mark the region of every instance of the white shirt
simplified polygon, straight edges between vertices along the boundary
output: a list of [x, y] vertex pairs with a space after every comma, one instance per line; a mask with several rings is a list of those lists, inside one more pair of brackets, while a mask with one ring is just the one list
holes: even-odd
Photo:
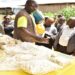
[[59, 40], [59, 44], [63, 46], [67, 46], [69, 40], [71, 36], [75, 31], [75, 28], [73, 28], [65, 27], [64, 29], [63, 27], [62, 35], [61, 35]]
[[57, 29], [54, 25], [53, 23], [51, 26], [51, 27], [46, 28], [46, 33], [50, 35], [54, 35], [57, 34]]

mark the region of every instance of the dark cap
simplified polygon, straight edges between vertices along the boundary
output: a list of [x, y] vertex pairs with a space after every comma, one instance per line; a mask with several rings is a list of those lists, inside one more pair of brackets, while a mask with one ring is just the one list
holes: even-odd
[[26, 3], [27, 4], [33, 3], [37, 4], [35, 0], [27, 0]]

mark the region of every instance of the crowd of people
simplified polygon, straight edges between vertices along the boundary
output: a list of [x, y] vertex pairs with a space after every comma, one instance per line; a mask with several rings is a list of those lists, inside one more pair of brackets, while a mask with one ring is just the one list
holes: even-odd
[[[75, 37], [75, 17], [70, 17], [67, 21], [66, 18], [62, 15], [57, 15], [57, 17], [53, 18], [47, 17], [49, 16], [43, 17], [41, 15], [41, 19], [39, 16], [38, 19], [40, 20], [35, 20], [38, 18], [35, 18], [34, 13], [38, 8], [38, 4], [33, 0], [27, 0], [25, 6], [25, 8], [20, 11], [16, 16], [14, 22], [11, 22], [11, 19], [9, 19], [9, 16], [5, 16], [4, 18], [4, 22], [3, 20], [2, 24], [4, 27], [4, 29], [5, 33], [11, 36], [16, 39], [20, 40], [24, 42], [29, 42], [34, 43], [38, 45], [42, 45], [51, 49], [53, 48], [54, 50], [67, 54], [75, 55], [75, 39], [74, 41]], [[38, 28], [41, 34], [41, 37], [40, 35], [37, 30]], [[38, 25], [41, 25], [39, 28]], [[12, 31], [14, 31], [13, 35], [12, 32]], [[37, 29], [35, 28], [38, 27]], [[14, 24], [11, 24], [12, 23]]]

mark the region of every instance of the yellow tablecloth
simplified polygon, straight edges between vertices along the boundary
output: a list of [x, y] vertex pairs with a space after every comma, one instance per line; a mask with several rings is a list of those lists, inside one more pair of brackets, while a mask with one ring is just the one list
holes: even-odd
[[64, 67], [63, 69], [59, 70], [58, 71], [56, 75], [75, 75], [75, 59], [72, 63]]
[[[0, 71], [0, 75], [32, 75], [24, 72], [25, 71], [20, 70], [16, 71]], [[51, 72], [47, 74], [43, 74], [46, 75], [56, 75], [56, 72]], [[41, 75], [41, 74], [40, 73], [40, 75]]]

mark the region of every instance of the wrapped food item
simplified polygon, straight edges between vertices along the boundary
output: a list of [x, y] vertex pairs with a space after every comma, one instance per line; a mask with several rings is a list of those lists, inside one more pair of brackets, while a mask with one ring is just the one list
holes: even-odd
[[13, 54], [23, 54], [21, 53], [26, 54], [30, 54], [37, 57], [38, 58], [42, 57], [43, 58], [48, 58], [49, 55], [54, 54], [54, 51], [51, 50], [42, 46], [35, 45], [31, 43], [24, 42], [19, 44], [18, 44], [14, 46], [10, 47], [6, 45], [4, 47], [5, 52], [8, 53], [12, 55]]
[[21, 68], [22, 69], [26, 72], [32, 74], [45, 74], [51, 71], [54, 71], [58, 69], [62, 68], [62, 67], [52, 62], [47, 60], [48, 59], [32, 59], [34, 60], [24, 61], [19, 61], [19, 64]]
[[1, 63], [4, 59], [5, 61], [6, 56], [7, 56], [5, 52], [2, 50], [0, 50], [0, 61]]
[[[66, 65], [70, 63], [73, 58], [70, 56], [66, 55], [62, 53], [59, 53], [55, 51], [53, 51], [47, 48], [42, 46], [38, 46], [34, 44], [26, 42], [22, 42], [22, 43], [17, 44], [14, 46], [7, 46], [7, 45], [3, 48], [6, 50], [4, 50], [8, 55], [15, 56], [16, 60], [17, 61], [18, 61], [19, 66], [24, 70], [26, 70], [24, 71], [32, 74], [46, 73], [50, 71], [56, 70], [55, 63], [57, 66], [57, 70], [58, 68], [59, 70], [58, 65], [60, 68], [65, 66]], [[46, 67], [46, 65], [48, 66], [50, 67]], [[55, 66], [50, 66], [53, 65]], [[44, 70], [47, 69], [46, 71]], [[41, 65], [41, 69], [40, 67]], [[44, 68], [45, 67], [47, 68]]]
[[11, 56], [6, 53], [5, 52], [4, 50], [0, 50], [0, 71], [5, 70], [15, 70], [19, 69], [17, 62], [14, 56], [11, 57]]
[[7, 70], [5, 71], [10, 70], [19, 70], [20, 69], [15, 58], [16, 57], [6, 56], [6, 58], [5, 56], [3, 60], [1, 60], [0, 65], [0, 71], [3, 70]]
[[12, 46], [21, 42], [20, 40], [17, 40], [7, 35], [1, 35], [0, 38], [0, 45], [7, 45]]
[[12, 37], [10, 37], [7, 35], [3, 35], [1, 36], [0, 37], [0, 43], [3, 44], [7, 44], [11, 38]]
[[49, 55], [49, 60], [55, 63], [64, 67], [66, 65], [70, 64], [73, 59], [75, 59], [75, 57], [71, 56], [72, 55], [68, 55], [58, 52], [54, 52], [57, 54], [55, 55]]

